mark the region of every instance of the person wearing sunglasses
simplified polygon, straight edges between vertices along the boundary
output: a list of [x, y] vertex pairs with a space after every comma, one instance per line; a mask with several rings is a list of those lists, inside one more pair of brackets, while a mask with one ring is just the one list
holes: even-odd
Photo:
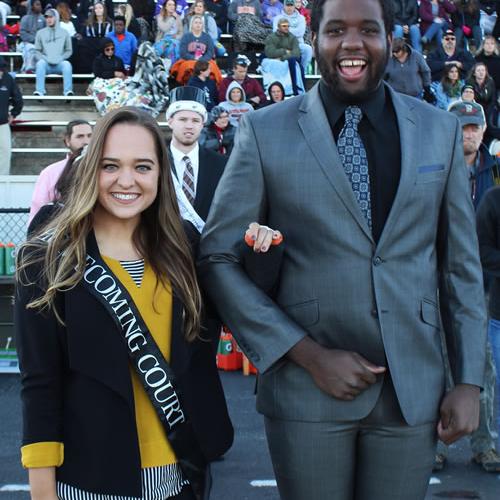
[[444, 34], [441, 44], [433, 51], [428, 54], [427, 62], [431, 70], [432, 82], [440, 81], [446, 71], [447, 66], [454, 64], [459, 68], [462, 78], [469, 72], [474, 64], [474, 59], [472, 55], [468, 50], [457, 47], [455, 35], [453, 29], [447, 29]]
[[103, 39], [101, 46], [101, 52], [94, 61], [93, 66], [93, 72], [96, 78], [110, 79], [111, 78], [125, 78], [125, 70], [123, 62], [121, 58], [115, 55], [115, 49], [113, 41], [107, 37]]

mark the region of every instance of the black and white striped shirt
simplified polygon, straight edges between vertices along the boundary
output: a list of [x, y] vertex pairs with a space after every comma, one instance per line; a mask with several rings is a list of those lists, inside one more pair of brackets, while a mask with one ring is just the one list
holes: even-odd
[[139, 260], [120, 261], [121, 266], [127, 271], [132, 278], [136, 285], [136, 286], [140, 288], [144, 274], [145, 264], [144, 259], [137, 259]]

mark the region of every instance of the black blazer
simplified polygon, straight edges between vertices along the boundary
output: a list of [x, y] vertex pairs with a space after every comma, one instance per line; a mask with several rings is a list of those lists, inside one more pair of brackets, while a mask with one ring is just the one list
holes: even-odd
[[[224, 170], [227, 158], [209, 149], [199, 146], [199, 169], [196, 187], [196, 195], [194, 204], [194, 208], [204, 222], [207, 218], [216, 188]], [[169, 157], [171, 168], [175, 176], [175, 166], [173, 158], [171, 154], [170, 147], [168, 147]]]
[[[57, 480], [91, 492], [128, 496], [141, 496], [140, 456], [135, 419], [133, 395], [127, 351], [121, 336], [107, 310], [79, 283], [73, 289], [57, 296], [57, 306], [65, 321], [65, 327], [60, 325], [52, 313], [41, 313], [24, 307], [32, 298], [40, 294], [40, 286], [17, 286], [15, 309], [15, 326], [22, 381], [23, 433], [23, 444], [47, 441], [63, 442], [65, 447], [64, 464], [56, 470]], [[173, 306], [171, 366], [175, 374], [183, 406], [192, 423], [205, 457], [210, 461], [222, 455], [232, 444], [233, 432], [215, 362], [211, 343], [218, 340], [186, 342], [181, 329], [183, 306], [175, 296]], [[36, 281], [40, 270], [33, 266], [27, 270], [30, 281]], [[88, 239], [89, 248], [97, 247], [92, 233]]]

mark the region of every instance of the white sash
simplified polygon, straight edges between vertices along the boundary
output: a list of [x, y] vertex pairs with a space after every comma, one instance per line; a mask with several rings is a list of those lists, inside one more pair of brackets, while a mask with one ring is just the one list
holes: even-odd
[[186, 220], [192, 223], [199, 233], [201, 234], [205, 223], [198, 214], [187, 198], [183, 190], [180, 182], [173, 171], [171, 171], [171, 175], [176, 193], [178, 203], [181, 217]]

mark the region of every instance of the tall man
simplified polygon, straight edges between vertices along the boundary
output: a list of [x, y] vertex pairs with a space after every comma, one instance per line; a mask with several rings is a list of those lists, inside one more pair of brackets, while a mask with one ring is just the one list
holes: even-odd
[[[243, 350], [260, 371], [257, 406], [265, 416], [266, 431], [280, 495], [287, 500], [350, 500], [422, 500], [425, 495], [434, 458], [436, 434], [448, 444], [477, 428], [480, 387], [483, 383], [485, 346], [485, 308], [474, 223], [461, 142], [461, 127], [455, 117], [392, 90], [381, 82], [391, 47], [392, 16], [390, 0], [319, 0], [314, 4], [311, 27], [322, 80], [308, 93], [243, 118], [234, 148], [214, 200], [201, 244], [200, 269], [204, 286]], [[283, 232], [286, 243], [276, 295], [272, 300], [251, 282], [239, 264], [241, 232], [253, 219]], [[444, 370], [439, 332], [442, 320], [456, 387], [444, 395]], [[227, 199], [237, 200], [228, 211]]]
[[14, 118], [21, 113], [23, 106], [23, 98], [18, 86], [14, 79], [7, 71], [7, 61], [0, 55], [0, 175], [7, 175], [10, 173], [11, 153], [11, 133], [10, 126]]
[[33, 194], [32, 199], [29, 217], [29, 223], [42, 206], [53, 201], [57, 195], [55, 187], [62, 173], [70, 155], [74, 154], [89, 143], [92, 135], [92, 127], [86, 120], [78, 119], [69, 122], [66, 127], [64, 138], [64, 144], [69, 149], [69, 153], [64, 159], [49, 165], [42, 170], [36, 182]]

